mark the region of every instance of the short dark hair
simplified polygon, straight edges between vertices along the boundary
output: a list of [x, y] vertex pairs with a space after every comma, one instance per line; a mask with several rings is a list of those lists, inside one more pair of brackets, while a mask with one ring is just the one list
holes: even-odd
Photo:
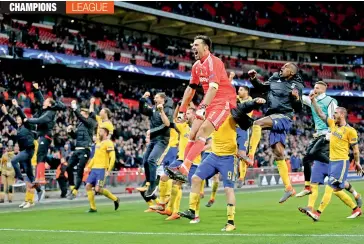
[[247, 86], [239, 86], [242, 87], [244, 89], [249, 93], [250, 92], [250, 88]]
[[204, 35], [198, 35], [196, 36], [195, 36], [194, 40], [201, 39], [205, 45], [207, 45], [209, 48], [210, 51], [212, 48], [212, 42], [210, 38], [208, 36]]
[[326, 87], [327, 87], [327, 83], [323, 82], [325, 81], [320, 80], [314, 84], [317, 84], [322, 85]]

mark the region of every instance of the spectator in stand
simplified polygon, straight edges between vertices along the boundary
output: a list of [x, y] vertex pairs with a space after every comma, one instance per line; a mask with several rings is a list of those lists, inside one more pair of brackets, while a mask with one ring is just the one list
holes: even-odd
[[291, 157], [290, 158], [291, 168], [292, 172], [296, 172], [300, 171], [302, 165], [302, 161], [300, 157], [298, 156], [297, 151], [294, 151]]

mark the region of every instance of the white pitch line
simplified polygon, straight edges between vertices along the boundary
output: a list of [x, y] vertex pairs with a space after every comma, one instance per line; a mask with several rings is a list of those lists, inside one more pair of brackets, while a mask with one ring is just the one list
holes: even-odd
[[256, 233], [234, 233], [236, 234], [228, 233], [183, 233], [161, 232], [125, 232], [119, 231], [121, 232], [113, 231], [93, 231], [71, 230], [59, 230], [25, 229], [5, 228], [1, 228], [0, 232], [36, 232], [55, 233], [62, 234], [66, 233], [87, 234], [101, 234], [130, 235], [153, 235], [157, 236], [161, 235], [166, 236], [164, 235], [183, 236], [226, 236], [230, 237], [234, 236], [241, 237], [326, 237], [324, 238], [333, 237], [364, 237], [364, 234], [293, 234], [295, 233], [289, 234], [278, 234]]
[[[67, 205], [60, 205], [44, 207], [43, 206], [47, 206], [47, 200], [44, 200], [46, 201], [36, 204], [36, 206], [29, 209], [19, 209], [16, 207], [14, 207], [14, 210], [1, 211], [1, 207], [0, 210], [0, 215], [3, 214], [15, 213], [24, 212], [31, 212], [49, 210], [59, 209], [78, 208], [83, 207], [87, 205], [86, 202], [82, 203], [80, 202], [76, 202], [72, 203], [72, 201], [67, 202]], [[259, 193], [281, 191], [282, 189], [278, 188], [280, 189], [272, 189], [260, 190], [246, 191], [236, 192], [236, 195], [250, 194], [254, 194]], [[140, 200], [136, 200], [130, 201], [120, 202], [120, 204], [132, 204], [144, 202], [141, 198]], [[102, 202], [97, 204], [99, 206], [109, 205], [111, 203], [109, 202]], [[42, 206], [42, 207], [37, 209], [37, 205]], [[188, 198], [188, 196], [184, 196], [183, 198]], [[218, 194], [221, 195], [223, 194]]]

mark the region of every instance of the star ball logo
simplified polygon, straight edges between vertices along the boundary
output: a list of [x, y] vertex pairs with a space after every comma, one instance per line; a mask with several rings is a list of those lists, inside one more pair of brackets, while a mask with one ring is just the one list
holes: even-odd
[[0, 1], [0, 13], [21, 13], [32, 14], [43, 13], [66, 14], [114, 14], [114, 1], [5, 1]]

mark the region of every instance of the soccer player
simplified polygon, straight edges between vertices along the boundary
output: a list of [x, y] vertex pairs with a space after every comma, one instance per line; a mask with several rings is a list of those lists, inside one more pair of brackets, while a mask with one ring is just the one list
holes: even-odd
[[87, 169], [90, 173], [87, 180], [86, 189], [87, 194], [90, 205], [89, 213], [97, 212], [95, 201], [95, 195], [92, 189], [94, 187], [96, 193], [100, 193], [114, 202], [114, 208], [116, 211], [119, 207], [119, 199], [108, 190], [104, 186], [105, 177], [109, 176], [110, 173], [113, 169], [115, 161], [115, 155], [114, 146], [113, 142], [109, 138], [109, 131], [107, 126], [102, 125], [99, 129], [99, 140], [96, 145], [95, 154], [90, 163], [88, 164]]
[[66, 108], [64, 104], [59, 101], [56, 101], [49, 97], [45, 100], [39, 89], [38, 83], [34, 83], [33, 86], [35, 90], [34, 94], [37, 99], [42, 105], [40, 109], [37, 113], [33, 118], [24, 118], [24, 122], [28, 122], [28, 123], [33, 125], [37, 125], [37, 132], [39, 137], [38, 142], [37, 159], [36, 176], [35, 183], [40, 184], [46, 184], [45, 177], [46, 160], [47, 156], [49, 147], [52, 141], [52, 132], [53, 128], [56, 123], [55, 119], [57, 111], [63, 110]]
[[[241, 158], [242, 157], [246, 156], [247, 149], [249, 138], [249, 130], [243, 130], [239, 127], [237, 127], [237, 136], [238, 154]], [[246, 86], [243, 86], [239, 87], [237, 99], [237, 103], [242, 103], [253, 100], [252, 99], [252, 98], [249, 94], [250, 89]], [[248, 165], [243, 160], [239, 160], [239, 177], [238, 188], [241, 188], [244, 182], [245, 176], [247, 171], [247, 167]], [[247, 115], [251, 118], [253, 113], [254, 112], [251, 112]]]
[[[336, 108], [332, 119], [328, 117], [320, 108], [316, 100], [317, 94], [311, 93], [310, 95], [311, 101], [316, 113], [323, 121], [327, 121], [331, 134], [329, 146], [330, 146], [330, 156], [329, 171], [328, 175], [329, 179], [329, 185], [332, 189], [333, 193], [349, 207], [353, 210], [352, 214], [348, 218], [354, 218], [359, 217], [362, 213], [361, 209], [343, 190], [345, 187], [345, 182], [347, 178], [350, 163], [349, 160], [349, 151], [351, 146], [353, 150], [355, 166], [358, 174], [362, 175], [363, 171], [360, 164], [360, 158], [357, 132], [354, 128], [347, 124], [346, 118], [347, 116], [347, 112], [345, 108], [341, 107]], [[318, 211], [310, 210], [307, 211], [307, 215], [315, 221], [318, 221], [323, 210], [329, 203], [330, 199], [323, 199], [322, 202], [324, 203]], [[325, 190], [325, 196], [329, 190]]]
[[[71, 102], [71, 107], [75, 115], [79, 121], [77, 128], [75, 132], [72, 131], [72, 126], [67, 127], [67, 132], [71, 134], [76, 140], [75, 150], [69, 160], [67, 168], [68, 180], [71, 190], [70, 194], [68, 195], [68, 199], [72, 200], [77, 196], [78, 190], [81, 185], [85, 167], [90, 157], [90, 148], [93, 142], [93, 135], [97, 124], [94, 113], [89, 113], [89, 109], [80, 109], [77, 107], [77, 103], [75, 100]], [[77, 179], [75, 185], [73, 170], [76, 165], [77, 167]]]
[[[20, 171], [19, 164], [20, 162], [24, 169], [27, 176], [25, 201], [23, 207], [29, 202], [31, 197], [34, 197], [34, 190], [30, 189], [34, 186], [30, 183], [34, 182], [34, 177], [31, 160], [36, 155], [35, 150], [36, 142], [33, 131], [31, 131], [35, 128], [31, 126], [28, 122], [23, 122], [26, 117], [24, 113], [18, 103], [16, 99], [12, 99], [12, 104], [16, 107], [17, 113], [16, 120], [10, 115], [9, 115], [5, 105], [2, 105], [1, 109], [6, 118], [15, 129], [16, 127], [17, 131], [16, 140], [18, 144], [20, 152], [12, 159], [11, 163], [15, 171], [15, 177], [21, 181], [25, 181]], [[44, 199], [45, 191], [38, 186], [35, 186], [36, 190], [37, 190], [38, 200]]]
[[202, 85], [205, 95], [196, 112], [196, 119], [192, 126], [189, 141], [186, 147], [184, 161], [180, 167], [176, 168], [166, 168], [173, 179], [186, 181], [189, 170], [193, 163], [193, 161], [202, 151], [210, 134], [219, 128], [228, 117], [231, 109], [236, 107], [236, 92], [229, 79], [223, 63], [221, 60], [210, 53], [212, 43], [210, 38], [206, 36], [200, 35], [195, 37], [192, 46], [192, 50], [194, 54], [196, 61], [192, 68], [190, 84], [186, 89], [182, 100], [182, 104], [179, 110], [179, 120], [182, 121], [188, 105], [192, 99], [199, 84]]
[[[14, 147], [14, 151], [12, 151], [10, 147], [6, 149], [8, 151], [4, 153], [1, 158], [0, 165], [1, 180], [0, 189], [0, 203], [4, 203], [5, 199], [5, 195], [6, 195], [9, 203], [11, 203], [13, 199], [13, 186], [15, 182], [15, 172], [13, 167], [12, 166], [11, 161], [18, 152], [19, 150], [17, 143]], [[6, 105], [1, 105], [4, 106]]]
[[[150, 208], [157, 210], [161, 214], [170, 216], [165, 220], [173, 220], [181, 218], [178, 214], [181, 199], [182, 195], [182, 182], [176, 181], [172, 187], [172, 193], [171, 198], [166, 209], [166, 196], [165, 190], [161, 189], [160, 194], [160, 203], [157, 205]], [[186, 112], [186, 123], [176, 123], [175, 125], [180, 134], [178, 146], [178, 156], [176, 160], [171, 163], [171, 167], [176, 167], [182, 164], [184, 156], [184, 151], [188, 142], [188, 139], [192, 124], [195, 118], [195, 109], [191, 107]], [[191, 168], [189, 175], [189, 183], [197, 167], [201, 160], [201, 156], [199, 156], [194, 160], [194, 164]], [[168, 173], [161, 176], [161, 182], [166, 182], [170, 179]], [[177, 119], [177, 113], [175, 113], [174, 121]], [[195, 221], [200, 221], [197, 217]]]
[[299, 112], [302, 108], [301, 95], [302, 97], [303, 82], [298, 73], [298, 69], [296, 65], [292, 63], [287, 63], [281, 67], [280, 73], [274, 73], [267, 82], [263, 83], [258, 82], [256, 75], [258, 74], [255, 70], [251, 70], [248, 72], [252, 85], [258, 90], [264, 93], [267, 92], [267, 97], [268, 109], [264, 117], [255, 121], [252, 127], [252, 134], [249, 143], [249, 148], [248, 157], [243, 157], [248, 164], [253, 165], [254, 161], [254, 156], [257, 150], [258, 145], [261, 138], [262, 129], [270, 129], [269, 142], [271, 147], [272, 147], [279, 172], [285, 187], [285, 191], [283, 196], [279, 201], [279, 203], [283, 203], [290, 197], [295, 195], [295, 191], [291, 184], [289, 176], [288, 169], [284, 156], [286, 134], [290, 129], [292, 125], [292, 117], [294, 116], [294, 112]]
[[173, 112], [173, 103], [172, 99], [168, 98], [164, 93], [160, 93], [156, 94], [154, 98], [155, 106], [151, 107], [147, 104], [147, 100], [150, 96], [150, 92], [146, 92], [140, 100], [139, 107], [140, 112], [150, 118], [150, 142], [147, 147], [146, 151], [143, 158], [143, 162], [145, 170], [146, 179], [146, 183], [144, 187], [145, 197], [150, 197], [154, 195], [157, 189], [157, 163], [159, 159], [167, 147], [170, 137], [170, 125], [172, 120]]
[[[297, 194], [296, 197], [302, 197], [312, 193], [310, 182], [311, 174], [311, 165], [314, 160], [318, 161], [322, 163], [329, 163], [329, 140], [326, 139], [326, 135], [328, 134], [329, 130], [326, 122], [321, 119], [316, 112], [312, 104], [309, 96], [302, 95], [303, 103], [311, 108], [313, 120], [315, 125], [315, 131], [314, 138], [311, 142], [307, 149], [306, 154], [303, 159], [304, 172], [305, 182], [305, 186], [304, 190]], [[328, 118], [332, 118], [335, 110], [337, 107], [337, 103], [336, 99], [326, 95], [327, 84], [323, 81], [319, 81], [315, 84], [313, 92], [314, 92], [318, 95], [316, 99], [319, 106], [322, 111]]]
[[[104, 127], [108, 129], [110, 138], [113, 133], [114, 129], [114, 127], [110, 119], [111, 119], [112, 114], [109, 108], [104, 108], [100, 111], [99, 115], [96, 115], [97, 127], [96, 140], [100, 139], [99, 138], [99, 132], [101, 127]], [[90, 101], [90, 105], [89, 112], [91, 113], [95, 113], [95, 107], [94, 109], [95, 103], [95, 98], [91, 98]]]
[[239, 124], [242, 129], [246, 129], [250, 127], [241, 126], [243, 124], [247, 124], [251, 125], [251, 121], [247, 120], [241, 121], [236, 114], [244, 114], [248, 113], [256, 107], [265, 103], [265, 99], [257, 98], [252, 101], [246, 103], [237, 108], [238, 111], [234, 111], [223, 124], [220, 129], [212, 134], [212, 152], [199, 166], [195, 174], [192, 178], [192, 186], [189, 203], [189, 209], [178, 214], [181, 216], [190, 219], [194, 219], [199, 201], [199, 188], [203, 180], [209, 178], [217, 173], [220, 173], [222, 178], [227, 199], [227, 211], [228, 221], [222, 231], [232, 231], [236, 229], [234, 221], [235, 211], [234, 177], [235, 157], [237, 153], [236, 130], [236, 123], [235, 119], [239, 120]]

